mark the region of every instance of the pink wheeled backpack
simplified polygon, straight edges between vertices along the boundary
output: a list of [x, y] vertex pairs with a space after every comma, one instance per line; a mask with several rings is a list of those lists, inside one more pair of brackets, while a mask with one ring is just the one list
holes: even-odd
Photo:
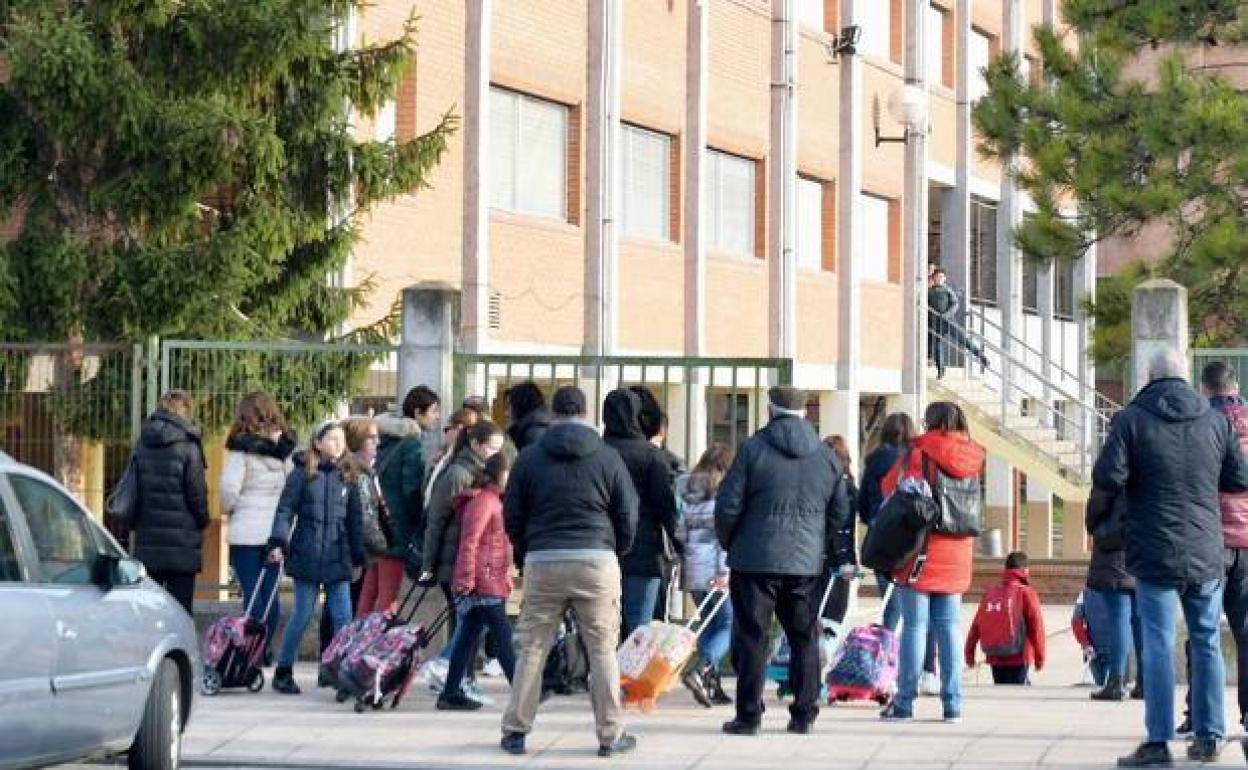
[[[266, 569], [262, 571], [243, 614], [219, 619], [208, 628], [201, 645], [203, 668], [201, 687], [203, 694], [212, 697], [223, 689], [245, 687], [251, 692], [258, 692], [263, 689], [265, 679], [262, 668], [265, 648], [268, 641], [267, 621], [279, 589], [282, 571], [280, 565], [275, 569]], [[262, 618], [255, 618], [252, 611], [268, 573], [274, 575]]]

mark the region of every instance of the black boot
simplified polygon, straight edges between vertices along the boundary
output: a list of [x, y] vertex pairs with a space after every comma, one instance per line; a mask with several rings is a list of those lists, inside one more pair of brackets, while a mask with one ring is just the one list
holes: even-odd
[[291, 695], [299, 695], [301, 692], [293, 677], [292, 669], [290, 667], [278, 666], [275, 670], [272, 685], [274, 691], [284, 694]]
[[681, 677], [681, 682], [690, 692], [697, 703], [705, 708], [711, 708], [713, 704], [705, 686], [706, 671], [709, 667], [702, 665], [696, 664], [689, 667]]
[[1114, 675], [1108, 676], [1102, 689], [1093, 692], [1090, 697], [1095, 701], [1121, 701], [1126, 700], [1128, 694], [1121, 677]]
[[708, 671], [704, 681], [704, 685], [712, 704], [717, 705], [729, 705], [733, 703], [733, 699], [727, 695], [723, 688], [721, 674], [717, 668], [712, 667]]

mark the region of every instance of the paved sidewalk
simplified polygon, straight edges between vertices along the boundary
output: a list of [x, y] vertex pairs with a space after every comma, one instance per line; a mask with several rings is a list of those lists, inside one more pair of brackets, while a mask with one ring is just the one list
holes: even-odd
[[[652, 715], [630, 714], [629, 727], [641, 740], [637, 753], [610, 760], [610, 766], [647, 769], [704, 768], [724, 770], [781, 766], [786, 770], [813, 768], [935, 768], [1108, 767], [1139, 740], [1142, 728], [1142, 703], [1104, 704], [1090, 702], [1087, 687], [1077, 687], [1081, 666], [1068, 630], [1069, 607], [1047, 608], [1052, 667], [1038, 675], [1032, 688], [993, 688], [986, 668], [966, 673], [963, 725], [942, 724], [938, 699], [921, 699], [916, 708], [918, 721], [900, 726], [878, 722], [876, 708], [865, 704], [825, 708], [813, 737], [796, 737], [783, 732], [788, 714], [770, 699], [764, 734], [755, 738], [728, 737], [718, 731], [731, 710], [701, 710], [681, 688], [669, 695]], [[599, 768], [607, 764], [596, 757], [588, 697], [555, 698], [543, 706], [525, 758], [513, 758], [498, 751], [499, 719], [507, 691], [505, 681], [482, 679], [496, 704], [470, 714], [434, 711], [433, 697], [421, 689], [396, 710], [355, 715], [349, 704], [336, 705], [330, 692], [313, 688], [314, 670], [308, 665], [297, 673], [306, 693], [293, 699], [266, 691], [261, 694], [232, 693], [197, 699], [195, 716], [185, 741], [185, 755], [190, 765], [227, 767], [522, 768]], [[1242, 767], [1245, 760], [1238, 745], [1231, 745], [1219, 767]], [[1178, 741], [1171, 747], [1180, 758], [1185, 747]], [[964, 625], [974, 610], [968, 605], [963, 611]], [[1228, 693], [1228, 708], [1234, 709], [1234, 693]]]

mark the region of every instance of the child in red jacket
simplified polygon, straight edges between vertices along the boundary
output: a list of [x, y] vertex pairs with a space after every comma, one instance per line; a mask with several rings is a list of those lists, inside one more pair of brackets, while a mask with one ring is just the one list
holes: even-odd
[[1029, 667], [1034, 664], [1037, 671], [1042, 670], [1045, 662], [1045, 630], [1038, 593], [1029, 585], [1028, 560], [1023, 552], [1013, 552], [1007, 557], [1002, 582], [987, 591], [980, 604], [965, 644], [965, 659], [968, 667], [974, 667], [976, 646], [981, 646], [993, 671], [994, 684], [1029, 684]]

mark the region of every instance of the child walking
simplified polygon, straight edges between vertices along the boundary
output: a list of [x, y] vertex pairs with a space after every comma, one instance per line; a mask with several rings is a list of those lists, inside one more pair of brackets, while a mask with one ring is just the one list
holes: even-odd
[[1028, 558], [1023, 552], [1013, 552], [1007, 557], [1001, 583], [988, 589], [980, 604], [966, 640], [965, 657], [968, 667], [974, 667], [976, 646], [982, 647], [988, 663], [992, 667], [994, 683], [1001, 685], [1029, 685], [1029, 670], [1033, 663], [1037, 671], [1043, 669], [1046, 652], [1044, 623], [1039, 596], [1029, 583]]
[[506, 486], [510, 463], [508, 454], [499, 452], [488, 459], [475, 485], [457, 497], [456, 504], [460, 518], [460, 538], [455, 562], [452, 589], [456, 597], [461, 626], [453, 641], [445, 686], [436, 703], [438, 710], [477, 710], [483, 703], [464, 694], [463, 687], [465, 675], [473, 660], [481, 632], [487, 627], [497, 641], [499, 662], [509, 682], [514, 678], [515, 654], [511, 628], [506, 615], [506, 601], [511, 591], [512, 546], [504, 528], [502, 490]]
[[335, 633], [352, 619], [350, 589], [353, 571], [364, 563], [361, 504], [357, 483], [360, 470], [351, 456], [347, 454], [344, 431], [337, 421], [325, 421], [318, 426], [305, 453], [296, 456], [279, 503], [268, 545], [270, 561], [284, 564], [295, 585], [294, 610], [284, 636], [273, 681], [274, 691], [292, 695], [301, 693], [291, 673], [300, 641], [310, 620], [321, 586], [327, 591], [326, 610], [331, 616]]

